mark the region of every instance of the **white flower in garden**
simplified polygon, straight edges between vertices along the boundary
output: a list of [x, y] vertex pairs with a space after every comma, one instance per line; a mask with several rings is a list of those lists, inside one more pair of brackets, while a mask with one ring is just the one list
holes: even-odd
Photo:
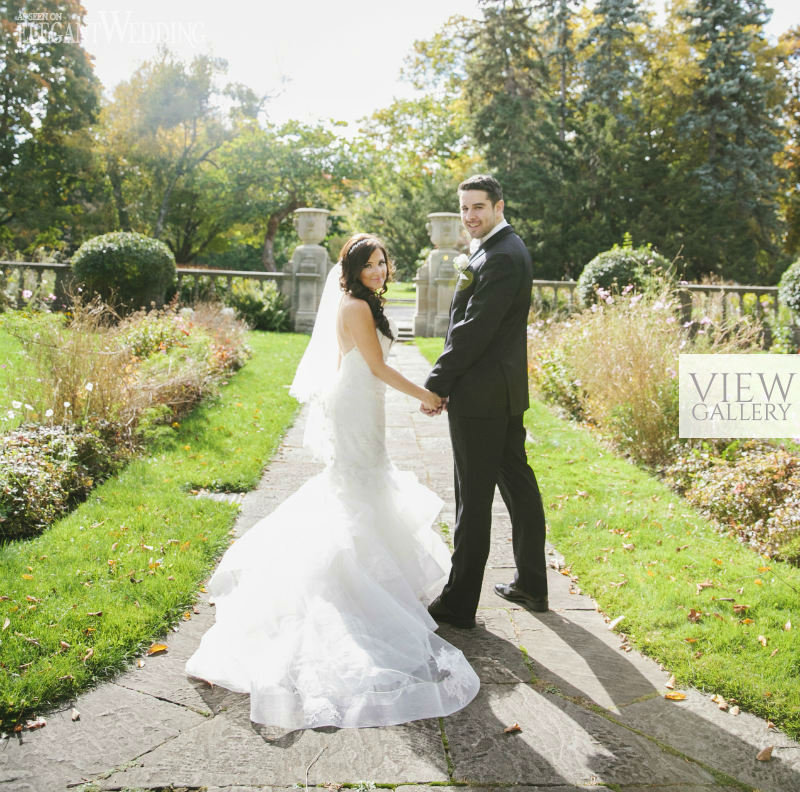
[[89, 382], [87, 384], [86, 382], [85, 388], [87, 391], [92, 392], [94, 387], [93, 383]]
[[45, 417], [49, 418], [53, 416], [54, 412], [52, 409], [48, 409], [45, 413]]
[[71, 403], [69, 401], [65, 401], [63, 404], [64, 408], [67, 409], [71, 406]]
[[23, 299], [28, 300], [32, 295], [32, 291], [28, 289], [23, 289], [22, 294]]
[[7, 417], [8, 419], [12, 419], [15, 417], [16, 413], [12, 410], [8, 410], [7, 413]]
[[30, 411], [34, 409], [33, 408], [32, 405], [26, 403], [24, 406], [26, 410]]
[[19, 409], [22, 407], [22, 403], [19, 401], [12, 401], [12, 407], [15, 409]]

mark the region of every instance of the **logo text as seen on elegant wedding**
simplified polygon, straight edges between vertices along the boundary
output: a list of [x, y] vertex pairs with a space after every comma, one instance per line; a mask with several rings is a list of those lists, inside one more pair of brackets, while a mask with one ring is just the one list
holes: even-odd
[[20, 46], [31, 46], [58, 43], [79, 43], [94, 44], [99, 42], [124, 44], [147, 45], [162, 43], [174, 48], [184, 44], [196, 49], [206, 43], [204, 31], [205, 23], [201, 21], [136, 18], [133, 11], [104, 10], [93, 14], [91, 21], [82, 23], [78, 17], [71, 17], [60, 12], [20, 12], [15, 18], [16, 36]]
[[800, 436], [800, 355], [760, 354], [685, 354], [679, 356], [679, 436], [683, 438], [788, 438]]

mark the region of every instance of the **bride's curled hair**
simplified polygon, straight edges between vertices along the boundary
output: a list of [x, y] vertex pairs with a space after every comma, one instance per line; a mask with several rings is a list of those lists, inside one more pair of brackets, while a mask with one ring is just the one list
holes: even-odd
[[[342, 289], [354, 297], [364, 300], [370, 307], [376, 326], [384, 336], [394, 339], [383, 307], [385, 302], [384, 295], [387, 290], [386, 284], [391, 280], [395, 269], [390, 261], [384, 244], [376, 237], [370, 234], [360, 233], [351, 237], [342, 248], [339, 259], [341, 263], [342, 271], [340, 282]], [[375, 292], [366, 287], [360, 280], [361, 271], [366, 267], [369, 259], [376, 250], [380, 250], [387, 264], [387, 278], [382, 288]]]

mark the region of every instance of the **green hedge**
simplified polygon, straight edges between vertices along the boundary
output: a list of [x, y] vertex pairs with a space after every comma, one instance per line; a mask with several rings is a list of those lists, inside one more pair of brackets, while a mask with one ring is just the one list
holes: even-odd
[[159, 307], [163, 305], [166, 293], [176, 283], [176, 268], [173, 254], [164, 243], [141, 234], [129, 232], [114, 232], [91, 238], [79, 248], [72, 260], [72, 270], [77, 281], [91, 294], [96, 293], [105, 301], [123, 312], [149, 307], [153, 303]]

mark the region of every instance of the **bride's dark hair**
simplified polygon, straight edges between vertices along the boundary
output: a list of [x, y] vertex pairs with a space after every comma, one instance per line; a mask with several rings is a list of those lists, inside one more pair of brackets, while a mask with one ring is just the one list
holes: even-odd
[[[339, 257], [342, 268], [340, 283], [342, 289], [354, 297], [364, 300], [369, 305], [376, 325], [383, 335], [394, 340], [388, 321], [383, 309], [385, 301], [383, 296], [387, 290], [386, 284], [391, 281], [394, 270], [384, 244], [373, 235], [362, 233], [353, 236], [344, 244]], [[360, 281], [360, 275], [371, 256], [376, 250], [380, 250], [387, 264], [387, 278], [382, 288], [377, 293], [369, 289]]]

